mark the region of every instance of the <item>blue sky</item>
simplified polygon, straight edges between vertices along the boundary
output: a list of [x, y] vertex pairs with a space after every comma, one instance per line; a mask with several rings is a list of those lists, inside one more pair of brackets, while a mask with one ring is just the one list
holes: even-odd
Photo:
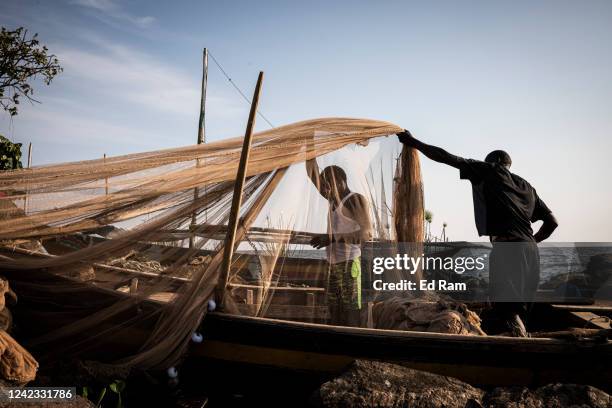
[[[612, 241], [610, 154], [612, 150], [612, 1], [505, 2], [397, 2], [345, 1], [325, 2], [209, 1], [169, 2], [98, 0], [18, 1], [4, 0], [0, 6], [0, 23], [7, 28], [23, 26], [36, 33], [58, 57], [66, 70], [49, 87], [37, 86], [34, 91], [42, 104], [23, 104], [16, 119], [0, 114], [0, 132], [13, 140], [34, 145], [34, 165], [156, 149], [194, 143], [196, 137], [202, 48], [207, 46], [242, 89], [250, 95], [259, 69], [266, 73], [260, 110], [276, 125], [317, 117], [346, 116], [388, 120], [411, 130], [415, 136], [465, 157], [482, 158], [492, 149], [501, 148], [513, 155], [513, 171], [530, 181], [559, 218], [561, 226], [552, 238], [556, 241]], [[427, 206], [434, 214], [434, 232], [446, 221], [451, 239], [476, 239], [469, 182], [459, 181], [457, 171], [422, 159]], [[248, 107], [211, 61], [207, 109], [207, 133], [210, 140], [243, 134]], [[268, 126], [259, 119], [258, 130]]]

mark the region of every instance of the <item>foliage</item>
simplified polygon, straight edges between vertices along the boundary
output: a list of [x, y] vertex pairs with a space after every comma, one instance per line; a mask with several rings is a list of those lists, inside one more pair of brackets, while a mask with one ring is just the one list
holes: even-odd
[[0, 136], [0, 170], [7, 170], [18, 169], [22, 168], [21, 158], [22, 156], [21, 148], [22, 144], [20, 143], [13, 143], [8, 139], [1, 135]]
[[[121, 380], [116, 380], [106, 386], [103, 386], [97, 393], [97, 397], [95, 403], [96, 408], [101, 408], [103, 402], [107, 403], [108, 398], [105, 399], [109, 390], [116, 395], [116, 403], [115, 408], [123, 408], [122, 393], [126, 387], [126, 383]], [[92, 400], [95, 387], [85, 386], [81, 388], [81, 396], [90, 400], [90, 401], [94, 401]]]
[[433, 213], [429, 210], [424, 210], [424, 219], [426, 224], [425, 239], [427, 241], [431, 241], [431, 226], [433, 219]]
[[55, 54], [48, 54], [47, 46], [41, 46], [36, 33], [29, 39], [27, 31], [22, 27], [10, 31], [2, 26], [0, 36], [0, 106], [12, 116], [17, 115], [21, 96], [32, 102], [40, 102], [33, 98], [34, 89], [28, 82], [40, 75], [46, 85], [50, 84], [53, 78], [63, 70]]

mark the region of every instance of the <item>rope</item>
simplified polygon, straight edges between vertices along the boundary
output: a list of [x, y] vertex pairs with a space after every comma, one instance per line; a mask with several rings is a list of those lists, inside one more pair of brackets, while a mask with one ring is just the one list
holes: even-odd
[[[221, 65], [210, 51], [208, 51], [208, 54], [212, 59], [221, 72], [247, 103], [251, 106], [251, 101], [245, 94], [234, 82]], [[276, 127], [263, 115], [264, 114], [257, 109], [257, 113], [272, 129]]]

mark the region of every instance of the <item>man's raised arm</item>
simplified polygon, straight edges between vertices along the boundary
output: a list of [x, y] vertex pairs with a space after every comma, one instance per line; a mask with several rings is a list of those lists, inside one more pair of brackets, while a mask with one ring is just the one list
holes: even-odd
[[449, 153], [443, 149], [438, 147], [426, 144], [413, 137], [409, 131], [405, 130], [397, 135], [401, 143], [417, 149], [427, 157], [432, 160], [457, 168], [460, 168], [461, 163], [465, 162], [465, 159]]
[[[317, 190], [321, 193], [321, 180], [319, 167], [315, 158], [305, 161], [306, 171], [308, 176], [315, 186]], [[314, 149], [314, 133], [311, 139], [308, 140], [307, 145], [307, 150]]]

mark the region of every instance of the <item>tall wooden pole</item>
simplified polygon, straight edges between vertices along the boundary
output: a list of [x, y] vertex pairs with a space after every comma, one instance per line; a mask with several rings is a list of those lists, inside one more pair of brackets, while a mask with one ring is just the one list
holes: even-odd
[[197, 143], [201, 144], [206, 142], [205, 127], [205, 105], [207, 85], [208, 65], [208, 53], [207, 48], [203, 48], [203, 72], [201, 88], [200, 114], [199, 118], [198, 135]]
[[223, 306], [224, 297], [229, 275], [234, 250], [236, 233], [237, 229], [245, 179], [247, 170], [248, 160], [250, 153], [251, 141], [253, 132], [264, 73], [260, 71], [252, 101], [246, 130], [235, 182], [231, 209], [229, 215], [228, 228], [225, 243], [223, 260], [219, 282], [220, 288], [219, 305]]
[[[206, 142], [205, 123], [205, 108], [207, 84], [208, 66], [208, 53], [207, 48], [203, 48], [203, 71], [201, 89], [200, 114], [199, 116], [197, 144], [202, 144]], [[195, 233], [192, 233], [189, 242], [189, 248], [193, 248], [195, 244]], [[196, 227], [196, 215], [195, 211], [192, 215], [191, 226], [191, 230]], [[197, 186], [194, 190], [194, 200], [198, 200], [199, 192]], [[199, 158], [196, 163], [196, 166], [199, 166]]]

